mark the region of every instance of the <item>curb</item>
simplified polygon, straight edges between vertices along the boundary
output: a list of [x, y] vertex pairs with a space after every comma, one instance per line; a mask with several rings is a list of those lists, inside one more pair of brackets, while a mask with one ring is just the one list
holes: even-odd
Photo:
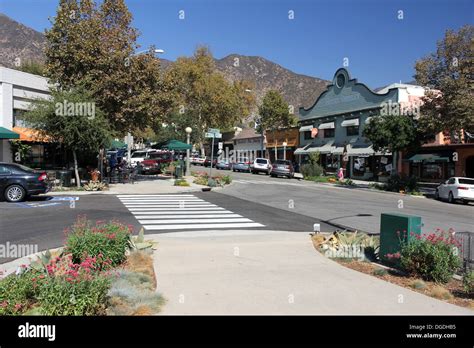
[[55, 248], [46, 249], [33, 254], [28, 255], [5, 263], [0, 264], [0, 280], [13, 273], [17, 271], [17, 269], [23, 265], [28, 265], [43, 253], [49, 250], [51, 253], [56, 252], [61, 250], [65, 247], [63, 246]]

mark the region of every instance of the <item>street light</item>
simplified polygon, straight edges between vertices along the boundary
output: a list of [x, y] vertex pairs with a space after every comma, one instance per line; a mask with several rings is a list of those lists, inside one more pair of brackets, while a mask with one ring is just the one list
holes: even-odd
[[284, 148], [284, 160], [286, 160], [286, 150], [287, 142], [285, 142], [287, 141], [283, 142], [283, 144], [282, 144]]
[[[133, 54], [132, 56], [136, 56], [142, 54], [150, 52], [150, 50], [143, 50]], [[165, 51], [162, 49], [155, 49], [151, 52], [158, 54], [163, 54]]]
[[[189, 147], [186, 151], [186, 176], [189, 176], [190, 174], [190, 151]], [[190, 127], [186, 127], [185, 131], [187, 135], [187, 143], [189, 146], [190, 142], [190, 135], [192, 131], [192, 128]]]

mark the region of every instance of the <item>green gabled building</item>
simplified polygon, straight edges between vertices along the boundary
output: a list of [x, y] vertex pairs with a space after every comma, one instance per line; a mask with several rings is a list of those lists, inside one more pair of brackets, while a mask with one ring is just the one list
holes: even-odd
[[310, 153], [318, 151], [321, 155], [321, 163], [328, 173], [335, 172], [340, 168], [344, 168], [346, 177], [365, 180], [386, 177], [391, 169], [392, 158], [391, 154], [375, 153], [369, 141], [362, 136], [364, 127], [372, 117], [379, 116], [383, 103], [398, 103], [398, 88], [389, 89], [384, 95], [377, 93], [355, 79], [351, 79], [349, 72], [344, 68], [340, 68], [335, 72], [332, 84], [328, 86], [326, 91], [322, 93], [309, 109], [299, 108], [299, 119], [300, 145], [294, 154], [299, 156], [299, 163], [305, 163]]

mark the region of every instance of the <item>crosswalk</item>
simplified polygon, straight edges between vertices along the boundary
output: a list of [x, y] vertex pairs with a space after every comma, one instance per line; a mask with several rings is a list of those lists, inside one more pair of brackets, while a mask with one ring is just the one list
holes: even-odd
[[236, 229], [247, 228], [264, 227], [266, 226], [252, 220], [199, 198], [191, 194], [160, 194], [150, 195], [144, 194], [142, 195], [119, 195], [117, 196], [124, 205], [130, 211], [145, 230], [154, 230], [158, 231], [171, 230], [214, 229]]

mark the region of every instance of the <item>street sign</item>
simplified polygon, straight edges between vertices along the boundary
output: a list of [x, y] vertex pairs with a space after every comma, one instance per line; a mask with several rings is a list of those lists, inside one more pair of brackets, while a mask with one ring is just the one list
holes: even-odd
[[220, 133], [220, 129], [209, 128], [208, 131], [210, 133]]
[[218, 149], [221, 150], [223, 149], [223, 142], [219, 142], [218, 145]]
[[221, 133], [217, 133], [207, 132], [206, 134], [205, 132], [205, 137], [208, 138], [222, 138], [222, 134]]

